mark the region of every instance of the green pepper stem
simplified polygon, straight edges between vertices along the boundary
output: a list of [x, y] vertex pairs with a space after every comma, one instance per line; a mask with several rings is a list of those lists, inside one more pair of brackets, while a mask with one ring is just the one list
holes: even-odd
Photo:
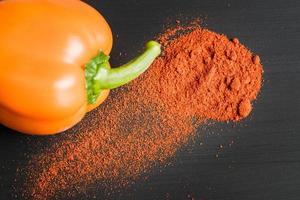
[[133, 80], [139, 76], [144, 72], [145, 72], [155, 59], [155, 58], [159, 56], [161, 52], [161, 45], [154, 41], [149, 41], [146, 45], [144, 52], [139, 56], [133, 59], [127, 63], [117, 68], [108, 68], [109, 64], [108, 62], [99, 69], [94, 79], [97, 86], [98, 84], [98, 89], [113, 89], [121, 86]]

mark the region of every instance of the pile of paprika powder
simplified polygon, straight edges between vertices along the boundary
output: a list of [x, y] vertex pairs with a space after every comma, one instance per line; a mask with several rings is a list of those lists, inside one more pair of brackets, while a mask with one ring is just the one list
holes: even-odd
[[164, 49], [163, 55], [156, 60], [145, 74], [127, 86], [117, 91], [104, 105], [88, 115], [80, 125], [66, 134], [64, 139], [54, 144], [42, 153], [35, 155], [30, 161], [26, 170], [27, 175], [23, 195], [36, 200], [58, 197], [71, 196], [81, 193], [88, 193], [93, 196], [92, 185], [100, 185], [102, 189], [112, 191], [117, 188], [129, 185], [148, 173], [153, 167], [165, 165], [197, 132], [197, 128], [203, 124], [209, 119], [220, 121], [238, 121], [248, 116], [252, 109], [252, 103], [256, 98], [261, 88], [263, 71], [259, 56], [255, 55], [236, 39], [230, 40], [225, 36], [197, 26], [189, 27], [188, 32], [178, 36], [176, 30], [186, 30], [180, 25], [174, 29], [170, 29], [160, 36]]

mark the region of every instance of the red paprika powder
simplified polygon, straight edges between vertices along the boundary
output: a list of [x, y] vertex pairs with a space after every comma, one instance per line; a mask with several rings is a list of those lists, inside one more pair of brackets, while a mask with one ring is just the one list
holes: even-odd
[[[230, 40], [224, 36], [197, 26], [185, 28], [180, 26], [174, 29], [170, 29], [160, 37], [164, 50], [163, 55], [154, 62], [149, 71], [133, 83], [114, 93], [113, 97], [97, 110], [93, 112], [75, 129], [70, 131], [63, 140], [55, 143], [47, 150], [33, 157], [27, 168], [27, 180], [24, 187], [24, 196], [38, 200], [68, 195], [71, 196], [80, 193], [85, 193], [92, 184], [102, 184], [103, 188], [110, 189], [126, 186], [139, 178], [157, 165], [164, 165], [184, 145], [195, 135], [198, 126], [204, 123], [208, 119], [220, 121], [238, 121], [248, 116], [252, 109], [251, 102], [256, 99], [261, 86], [263, 72], [259, 57], [253, 54], [236, 39]], [[188, 30], [188, 32], [174, 38], [178, 31]]]

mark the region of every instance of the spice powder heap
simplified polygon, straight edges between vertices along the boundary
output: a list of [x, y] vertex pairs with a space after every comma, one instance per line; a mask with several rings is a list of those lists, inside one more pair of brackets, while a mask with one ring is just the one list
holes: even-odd
[[[176, 29], [170, 30], [161, 36], [161, 42], [164, 46], [164, 54], [154, 62], [149, 70], [141, 77], [122, 89], [97, 110], [91, 113], [81, 124], [79, 128], [71, 130], [64, 139], [55, 143], [41, 154], [35, 155], [28, 165], [24, 197], [37, 200], [58, 197], [66, 195], [70, 196], [85, 192], [93, 184], [107, 184], [103, 186], [112, 189], [127, 185], [152, 169], [154, 165], [163, 165], [174, 155], [179, 148], [188, 143], [189, 139], [195, 135], [198, 126], [206, 120], [211, 119], [219, 121], [238, 121], [248, 116], [252, 109], [251, 102], [256, 99], [261, 86], [263, 72], [259, 57], [253, 54], [236, 39], [230, 40], [223, 35], [196, 26], [188, 32], [174, 38]], [[185, 30], [182, 26], [177, 30]]]

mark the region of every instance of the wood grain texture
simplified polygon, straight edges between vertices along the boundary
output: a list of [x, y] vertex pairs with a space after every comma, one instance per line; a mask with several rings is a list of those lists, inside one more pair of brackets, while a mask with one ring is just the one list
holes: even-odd
[[[134, 0], [123, 1], [119, 0], [89, 0], [88, 2], [99, 10], [107, 18], [114, 32], [115, 40], [111, 63], [117, 65], [134, 56], [144, 43], [160, 32], [166, 23], [181, 19], [201, 17], [209, 29], [225, 34], [229, 37], [238, 37], [242, 43], [261, 56], [265, 71], [263, 89], [254, 107], [254, 111], [249, 118], [238, 124], [215, 124], [199, 128], [199, 133], [196, 141], [180, 151], [174, 160], [173, 165], [163, 169], [154, 169], [147, 181], [140, 181], [131, 188], [112, 195], [110, 199], [143, 199], [147, 200], [162, 199], [233, 200], [300, 200], [300, 94], [299, 90], [300, 78], [300, 1], [294, 0], [266, 0], [262, 1], [234, 0], [154, 0], [150, 1]], [[14, 181], [17, 166], [23, 166], [28, 160], [27, 156], [40, 150], [32, 149], [33, 144], [47, 145], [48, 138], [29, 137], [21, 135], [5, 128], [0, 126], [0, 199], [23, 199], [17, 194], [12, 194], [12, 185]], [[102, 199], [100, 190], [97, 199]], [[87, 199], [83, 195], [77, 199]], [[224, 145], [223, 149], [219, 148], [220, 144]], [[119, 52], [126, 53], [119, 56]]]

